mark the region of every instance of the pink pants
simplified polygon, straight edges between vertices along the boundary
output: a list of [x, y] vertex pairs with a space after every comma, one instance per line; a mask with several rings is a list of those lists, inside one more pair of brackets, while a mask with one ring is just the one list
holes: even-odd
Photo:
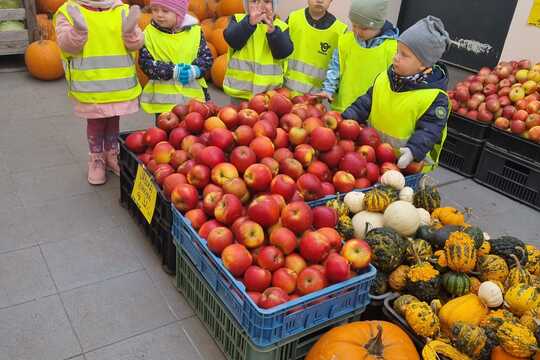
[[87, 119], [87, 136], [89, 147], [91, 153], [100, 153], [104, 151], [114, 150], [118, 149], [118, 142], [117, 138], [119, 133], [119, 116], [114, 116], [116, 117], [93, 119]]

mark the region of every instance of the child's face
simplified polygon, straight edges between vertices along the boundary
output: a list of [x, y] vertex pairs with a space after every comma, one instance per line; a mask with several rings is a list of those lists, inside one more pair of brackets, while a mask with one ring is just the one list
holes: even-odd
[[308, 0], [308, 7], [309, 7], [311, 11], [318, 13], [323, 13], [327, 11], [329, 7], [332, 2], [332, 0]]
[[370, 40], [374, 38], [379, 35], [381, 30], [367, 27], [364, 27], [354, 23], [353, 22], [352, 26], [354, 34], [358, 37], [365, 41]]
[[398, 41], [398, 50], [394, 58], [393, 63], [393, 67], [396, 74], [402, 76], [408, 76], [423, 72], [426, 68], [411, 50], [404, 44]]
[[164, 7], [157, 5], [151, 5], [152, 16], [152, 20], [156, 22], [160, 27], [172, 29], [172, 28], [176, 27], [177, 21], [177, 15], [173, 12]]
[[273, 4], [272, 0], [249, 0], [248, 3], [248, 11], [250, 14], [254, 13], [258, 13], [273, 14]]

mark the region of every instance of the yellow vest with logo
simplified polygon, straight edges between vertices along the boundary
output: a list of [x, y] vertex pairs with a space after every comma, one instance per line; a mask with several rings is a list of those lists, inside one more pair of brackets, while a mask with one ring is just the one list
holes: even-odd
[[327, 67], [338, 44], [339, 37], [343, 35], [348, 26], [337, 19], [330, 28], [324, 30], [316, 29], [309, 24], [306, 18], [305, 9], [300, 9], [291, 13], [288, 20], [290, 37], [294, 45], [294, 51], [288, 60], [287, 72], [285, 76], [285, 82], [284, 86], [291, 90], [294, 96], [307, 93], [312, 93], [319, 90], [326, 77]]
[[[373, 88], [372, 105], [370, 115], [368, 121], [369, 126], [375, 128], [379, 133], [383, 142], [388, 142], [395, 148], [405, 147], [409, 139], [416, 130], [417, 121], [428, 111], [439, 94], [443, 94], [448, 95], [443, 90], [437, 89], [421, 89], [403, 92], [395, 92], [392, 90], [390, 80], [386, 71], [378, 75]], [[438, 163], [441, 150], [447, 135], [447, 128], [445, 127], [442, 134], [440, 143], [435, 145], [431, 152], [426, 155], [426, 163], [422, 172], [429, 172], [435, 169]], [[450, 109], [445, 109], [447, 117]]]
[[[184, 31], [173, 34], [163, 33], [151, 24], [144, 30], [145, 38], [145, 45], [148, 50], [155, 60], [177, 64], [190, 64], [197, 58], [199, 46], [201, 38], [201, 29], [199, 25], [192, 26]], [[206, 85], [204, 77], [190, 82], [188, 85], [182, 85], [177, 79], [165, 80], [149, 80], [145, 87], [141, 96], [141, 107], [145, 112], [155, 114], [170, 111], [176, 104], [184, 104], [193, 99], [201, 101], [205, 100], [203, 89]]]
[[340, 71], [340, 80], [338, 92], [335, 96], [331, 106], [333, 110], [343, 112], [347, 108], [359, 97], [365, 94], [372, 85], [377, 75], [383, 71], [387, 70], [392, 63], [397, 50], [397, 41], [393, 39], [388, 39], [378, 46], [373, 48], [364, 48], [359, 45], [353, 32], [349, 32], [340, 38], [338, 46]]
[[[93, 104], [121, 102], [137, 99], [141, 92], [141, 87], [137, 79], [133, 53], [128, 52], [124, 44], [122, 34], [122, 11], [129, 12], [129, 5], [124, 5], [115, 7], [108, 10], [98, 12], [89, 10], [70, 1], [68, 5], [78, 7], [88, 27], [88, 39], [80, 54], [70, 54], [62, 51], [62, 56], [68, 88], [68, 94], [80, 102]], [[59, 8], [56, 16], [59, 12], [73, 25], [73, 21], [67, 11], [67, 2]]]
[[[267, 39], [267, 25], [258, 24], [255, 31], [242, 49], [237, 51], [229, 47], [228, 56], [228, 65], [223, 86], [225, 93], [234, 98], [249, 99], [255, 94], [262, 93], [275, 88], [282, 87], [284, 78], [284, 61], [275, 59], [272, 54]], [[286, 23], [276, 18], [273, 25], [284, 31], [289, 27]], [[247, 15], [238, 13], [235, 17], [238, 23]]]

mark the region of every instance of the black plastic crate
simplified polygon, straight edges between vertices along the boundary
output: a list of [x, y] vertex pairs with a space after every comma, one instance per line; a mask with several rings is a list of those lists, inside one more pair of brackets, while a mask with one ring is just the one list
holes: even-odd
[[451, 129], [448, 129], [448, 134], [440, 156], [440, 165], [464, 176], [469, 177], [474, 176], [481, 153], [484, 145], [484, 141], [472, 138], [464, 134], [455, 132]]
[[458, 114], [452, 111], [448, 120], [448, 128], [454, 130], [459, 133], [464, 134], [472, 138], [479, 140], [485, 140], [489, 136], [491, 128], [491, 124], [484, 123], [467, 118]]
[[[155, 248], [162, 257], [163, 268], [166, 273], [173, 275], [176, 271], [176, 249], [173, 240], [171, 229], [171, 223], [167, 224], [160, 218], [158, 214], [155, 214], [150, 224], [149, 224], [132, 199], [131, 194], [135, 180], [129, 178], [123, 171], [120, 178], [121, 193], [120, 200], [121, 205], [127, 209], [136, 222], [143, 230]], [[159, 202], [160, 194], [158, 191], [158, 197], [156, 201]]]
[[507, 131], [502, 130], [498, 128], [493, 127], [487, 140], [488, 143], [497, 147], [504, 149], [521, 157], [524, 157], [537, 163], [540, 163], [540, 145]]
[[540, 211], [540, 164], [528, 160], [518, 156], [504, 149], [486, 143], [480, 159], [477, 171], [474, 180], [477, 182], [504, 194], [516, 200], [534, 208]]

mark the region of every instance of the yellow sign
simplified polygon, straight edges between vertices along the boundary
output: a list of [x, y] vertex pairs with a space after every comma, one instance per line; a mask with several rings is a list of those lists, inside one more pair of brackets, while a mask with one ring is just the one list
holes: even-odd
[[528, 24], [534, 25], [540, 27], [540, 0], [533, 0], [533, 5], [530, 12], [528, 20]]
[[157, 190], [151, 177], [139, 163], [134, 186], [131, 195], [131, 197], [148, 222], [151, 223], [155, 209], [157, 194]]

